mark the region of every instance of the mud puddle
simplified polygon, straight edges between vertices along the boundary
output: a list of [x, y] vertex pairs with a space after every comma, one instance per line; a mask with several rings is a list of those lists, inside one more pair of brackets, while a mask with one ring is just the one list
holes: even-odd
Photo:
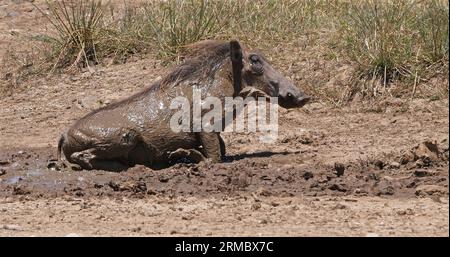
[[[150, 195], [179, 196], [191, 196], [203, 197], [227, 195], [279, 196], [283, 197], [296, 196], [345, 196], [349, 195], [360, 196], [411, 197], [421, 196], [448, 195], [448, 152], [433, 155], [433, 144], [429, 145], [425, 142], [394, 157], [399, 162], [391, 161], [389, 157], [328, 165], [320, 163], [297, 164], [300, 158], [308, 158], [308, 154], [301, 155], [287, 152], [277, 153], [257, 153], [252, 156], [227, 156], [227, 162], [218, 164], [205, 163], [197, 164], [179, 164], [163, 170], [152, 170], [143, 166], [132, 167], [125, 172], [118, 173], [102, 171], [74, 171], [64, 170], [58, 171], [47, 168], [49, 162], [55, 159], [53, 148], [40, 148], [20, 150], [12, 149], [2, 151], [0, 155], [0, 196], [54, 197], [67, 195], [79, 197], [102, 196], [131, 196], [141, 198]], [[291, 157], [293, 165], [277, 163], [277, 159], [283, 160]]]

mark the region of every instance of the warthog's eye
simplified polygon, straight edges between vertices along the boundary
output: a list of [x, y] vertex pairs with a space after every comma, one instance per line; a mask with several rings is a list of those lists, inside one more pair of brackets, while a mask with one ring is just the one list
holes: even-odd
[[255, 74], [260, 75], [263, 73], [263, 66], [260, 57], [257, 55], [253, 54], [249, 56], [250, 64], [252, 70]]
[[258, 55], [252, 54], [254, 55], [250, 55], [249, 59], [254, 63], [257, 62], [261, 61], [260, 60]]

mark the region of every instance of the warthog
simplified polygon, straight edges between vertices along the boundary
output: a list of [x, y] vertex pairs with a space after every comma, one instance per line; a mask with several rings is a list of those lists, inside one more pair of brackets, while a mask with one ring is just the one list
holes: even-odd
[[187, 46], [184, 62], [176, 67], [165, 77], [148, 88], [123, 100], [93, 111], [77, 121], [61, 136], [58, 145], [58, 159], [75, 169], [98, 169], [116, 171], [123, 170], [133, 165], [140, 164], [156, 169], [166, 167], [175, 159], [185, 157], [197, 162], [208, 159], [218, 163], [225, 154], [225, 145], [218, 132], [173, 132], [170, 126], [170, 120], [175, 111], [169, 108], [172, 100], [177, 96], [184, 96], [192, 102], [193, 86], [200, 87], [205, 94], [201, 97], [213, 96], [223, 100], [226, 97], [242, 95], [246, 92], [258, 92], [271, 97], [277, 97], [280, 106], [286, 108], [302, 107], [309, 99], [295, 85], [271, 66], [261, 54], [243, 47], [236, 41], [227, 42], [211, 40], [206, 40]]

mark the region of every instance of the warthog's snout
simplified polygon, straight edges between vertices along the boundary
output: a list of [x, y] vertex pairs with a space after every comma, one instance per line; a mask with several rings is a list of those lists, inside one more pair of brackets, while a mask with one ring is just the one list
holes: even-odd
[[243, 56], [242, 63], [238, 67], [243, 67], [242, 74], [243, 81], [245, 82], [245, 86], [250, 86], [258, 89], [264, 92], [271, 97], [277, 97], [279, 105], [284, 108], [299, 108], [306, 104], [310, 99], [310, 97], [306, 95], [287, 78], [274, 68], [270, 64], [267, 59], [257, 52], [252, 52], [238, 55]]
[[294, 86], [292, 85], [284, 92], [280, 92], [279, 97], [278, 95], [279, 101], [279, 105], [284, 108], [288, 109], [289, 108], [299, 108], [303, 106], [311, 99], [309, 96], [305, 95], [299, 90]]

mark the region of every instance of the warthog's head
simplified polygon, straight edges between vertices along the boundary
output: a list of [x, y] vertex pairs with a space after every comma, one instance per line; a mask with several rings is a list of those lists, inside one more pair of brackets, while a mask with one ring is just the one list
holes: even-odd
[[241, 46], [238, 41], [230, 41], [230, 56], [232, 61], [233, 71], [233, 77], [235, 90], [248, 86], [255, 88], [263, 92], [271, 97], [278, 97], [278, 102], [281, 107], [288, 108], [296, 108], [301, 107], [307, 103], [310, 99], [310, 97], [306, 95], [300, 90], [288, 79], [270, 65], [266, 59], [262, 55], [255, 51], [247, 51], [241, 48]]

